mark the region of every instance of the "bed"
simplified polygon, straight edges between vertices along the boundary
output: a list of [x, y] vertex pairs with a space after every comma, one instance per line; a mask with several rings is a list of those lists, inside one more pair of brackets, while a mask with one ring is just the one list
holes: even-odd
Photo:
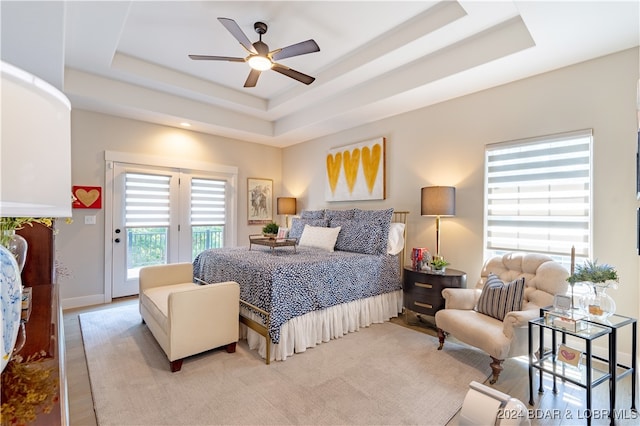
[[199, 254], [193, 262], [195, 280], [206, 283], [234, 280], [240, 284], [242, 337], [247, 339], [250, 348], [257, 351], [267, 364], [273, 360], [284, 361], [289, 356], [372, 324], [386, 321], [402, 312], [402, 277], [405, 242], [407, 212], [395, 212], [391, 209], [381, 210], [350, 209], [306, 211], [292, 221], [290, 236], [299, 240], [295, 251], [289, 248], [271, 249], [267, 247], [237, 247], [207, 250]]

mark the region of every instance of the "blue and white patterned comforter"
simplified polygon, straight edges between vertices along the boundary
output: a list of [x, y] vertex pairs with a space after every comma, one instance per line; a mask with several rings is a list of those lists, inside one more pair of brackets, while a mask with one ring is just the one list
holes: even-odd
[[342, 251], [329, 252], [306, 247], [297, 247], [296, 253], [289, 247], [272, 250], [266, 247], [253, 248], [243, 247], [212, 249], [200, 253], [193, 262], [195, 277], [209, 283], [232, 280], [239, 283], [241, 291], [240, 298], [270, 313], [269, 333], [273, 342], [277, 344], [280, 339], [280, 327], [288, 320], [315, 310], [320, 310], [340, 304], [399, 290], [401, 285], [398, 257], [389, 255], [371, 255]]

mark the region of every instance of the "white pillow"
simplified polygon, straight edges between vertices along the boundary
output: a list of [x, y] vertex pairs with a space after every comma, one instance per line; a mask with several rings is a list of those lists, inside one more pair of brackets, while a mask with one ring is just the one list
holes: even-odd
[[405, 223], [391, 223], [389, 230], [387, 246], [387, 253], [391, 255], [395, 255], [400, 253], [404, 247], [404, 235]]
[[312, 247], [322, 249], [331, 252], [333, 252], [339, 232], [340, 232], [341, 227], [330, 228], [326, 227], [319, 227], [311, 226], [307, 224], [304, 228], [298, 244], [300, 246]]

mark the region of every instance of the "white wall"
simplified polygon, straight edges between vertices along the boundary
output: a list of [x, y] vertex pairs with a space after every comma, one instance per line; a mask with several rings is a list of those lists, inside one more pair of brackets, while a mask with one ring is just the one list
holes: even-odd
[[[273, 179], [274, 187], [274, 205], [281, 188], [281, 149], [169, 127], [80, 110], [72, 110], [71, 124], [72, 154], [72, 185], [100, 186], [105, 189], [105, 171], [104, 150], [149, 155], [238, 167], [238, 174], [237, 240], [240, 245], [248, 239], [248, 234], [261, 232], [261, 226], [247, 226], [247, 178], [254, 177]], [[99, 210], [74, 209], [72, 224], [59, 223], [56, 244], [58, 259], [62, 266], [63, 275], [59, 280], [64, 308], [103, 303], [105, 280], [104, 254], [105, 248], [104, 229], [105, 209], [110, 208], [103, 201], [103, 208]], [[97, 225], [84, 225], [84, 215], [97, 215]], [[278, 224], [281, 218], [273, 217]]]
[[[638, 272], [639, 258], [636, 251], [636, 210], [635, 163], [637, 132], [636, 109], [636, 87], [639, 76], [639, 61], [637, 48], [456, 99], [288, 148], [283, 153], [283, 183], [285, 190], [299, 198], [299, 208], [345, 208], [345, 203], [328, 203], [324, 201], [324, 158], [328, 149], [380, 136], [387, 137], [387, 199], [383, 201], [350, 203], [363, 208], [391, 207], [410, 211], [407, 247], [427, 247], [434, 251], [435, 239], [434, 218], [420, 217], [420, 187], [434, 185], [454, 185], [457, 189], [457, 217], [442, 219], [441, 251], [454, 267], [468, 272], [468, 285], [476, 284], [483, 261], [483, 169], [485, 144], [589, 128], [594, 132], [593, 258], [617, 266], [621, 279], [620, 288], [609, 292], [617, 304], [619, 313], [637, 318], [639, 313]], [[621, 338], [627, 345], [629, 338]]]

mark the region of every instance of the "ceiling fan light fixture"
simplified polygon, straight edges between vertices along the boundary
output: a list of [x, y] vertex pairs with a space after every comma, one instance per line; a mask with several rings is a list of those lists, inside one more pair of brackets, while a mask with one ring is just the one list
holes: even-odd
[[264, 71], [272, 68], [273, 62], [268, 58], [263, 56], [255, 55], [250, 57], [247, 61], [250, 67], [256, 70], [260, 71]]

